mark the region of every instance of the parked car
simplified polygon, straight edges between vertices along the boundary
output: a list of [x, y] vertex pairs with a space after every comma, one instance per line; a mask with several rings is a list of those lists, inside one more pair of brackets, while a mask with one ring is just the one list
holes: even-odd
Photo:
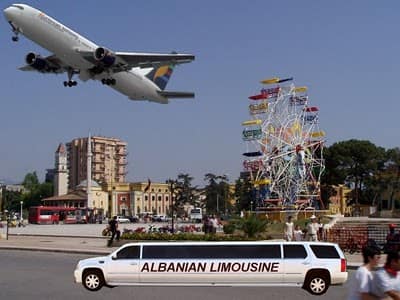
[[139, 222], [139, 218], [136, 216], [128, 216], [128, 220], [129, 219], [131, 223], [135, 223]]
[[152, 217], [152, 221], [155, 222], [166, 222], [167, 220], [167, 216], [163, 215], [153, 215]]
[[130, 223], [130, 219], [125, 216], [117, 216], [117, 219], [118, 223]]

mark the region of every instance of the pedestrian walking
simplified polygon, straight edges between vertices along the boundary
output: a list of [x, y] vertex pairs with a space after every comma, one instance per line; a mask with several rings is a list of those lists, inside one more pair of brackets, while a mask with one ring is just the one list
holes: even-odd
[[385, 265], [375, 273], [373, 280], [372, 288], [372, 292], [380, 299], [389, 299], [400, 300], [400, 255], [398, 251], [392, 251], [387, 253], [387, 257]]
[[292, 219], [292, 216], [289, 216], [286, 223], [285, 222], [284, 229], [284, 239], [287, 241], [291, 241], [293, 240], [294, 226]]
[[114, 216], [109, 222], [109, 224], [110, 230], [112, 234], [110, 239], [108, 242], [108, 246], [111, 246], [113, 242], [114, 238], [118, 241], [119, 241], [120, 237], [120, 230], [118, 230], [118, 225], [117, 216]]
[[379, 248], [366, 246], [362, 249], [362, 253], [363, 259], [364, 264], [359, 267], [353, 276], [350, 280], [349, 289], [348, 300], [366, 300], [379, 299], [372, 292], [373, 272], [377, 267], [379, 263], [380, 257], [380, 252]]

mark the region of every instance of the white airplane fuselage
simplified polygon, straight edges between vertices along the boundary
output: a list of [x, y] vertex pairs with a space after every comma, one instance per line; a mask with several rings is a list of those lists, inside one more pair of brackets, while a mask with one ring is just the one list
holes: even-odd
[[[62, 24], [40, 11], [29, 6], [20, 4], [25, 8], [22, 10], [12, 6], [4, 10], [7, 19], [26, 37], [54, 54], [66, 64], [76, 70], [80, 70], [79, 76], [81, 80], [85, 81], [89, 79], [99, 80], [108, 78], [108, 74], [104, 72], [98, 75], [90, 74], [87, 70], [94, 66], [89, 61], [85, 60], [79, 52], [86, 51], [95, 51], [99, 46]], [[111, 75], [116, 81], [114, 85], [109, 86], [133, 100], [149, 100], [161, 103], [168, 103], [168, 99], [158, 94], [159, 87], [145, 76], [149, 69], [133, 68], [131, 70], [114, 73]]]

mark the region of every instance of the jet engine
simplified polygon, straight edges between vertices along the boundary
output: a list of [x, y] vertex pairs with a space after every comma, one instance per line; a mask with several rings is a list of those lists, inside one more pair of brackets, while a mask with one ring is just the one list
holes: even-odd
[[28, 65], [39, 71], [43, 71], [47, 69], [49, 67], [47, 61], [39, 55], [31, 52], [27, 54], [25, 60]]
[[99, 62], [101, 62], [104, 67], [109, 67], [113, 65], [115, 61], [116, 58], [113, 52], [105, 48], [101, 47], [100, 47], [96, 49], [94, 53], [94, 58]]

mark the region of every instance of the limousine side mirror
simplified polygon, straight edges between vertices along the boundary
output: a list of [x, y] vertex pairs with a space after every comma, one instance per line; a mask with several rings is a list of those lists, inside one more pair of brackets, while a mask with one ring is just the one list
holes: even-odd
[[113, 260], [117, 260], [117, 255], [115, 254], [111, 256], [112, 261]]

